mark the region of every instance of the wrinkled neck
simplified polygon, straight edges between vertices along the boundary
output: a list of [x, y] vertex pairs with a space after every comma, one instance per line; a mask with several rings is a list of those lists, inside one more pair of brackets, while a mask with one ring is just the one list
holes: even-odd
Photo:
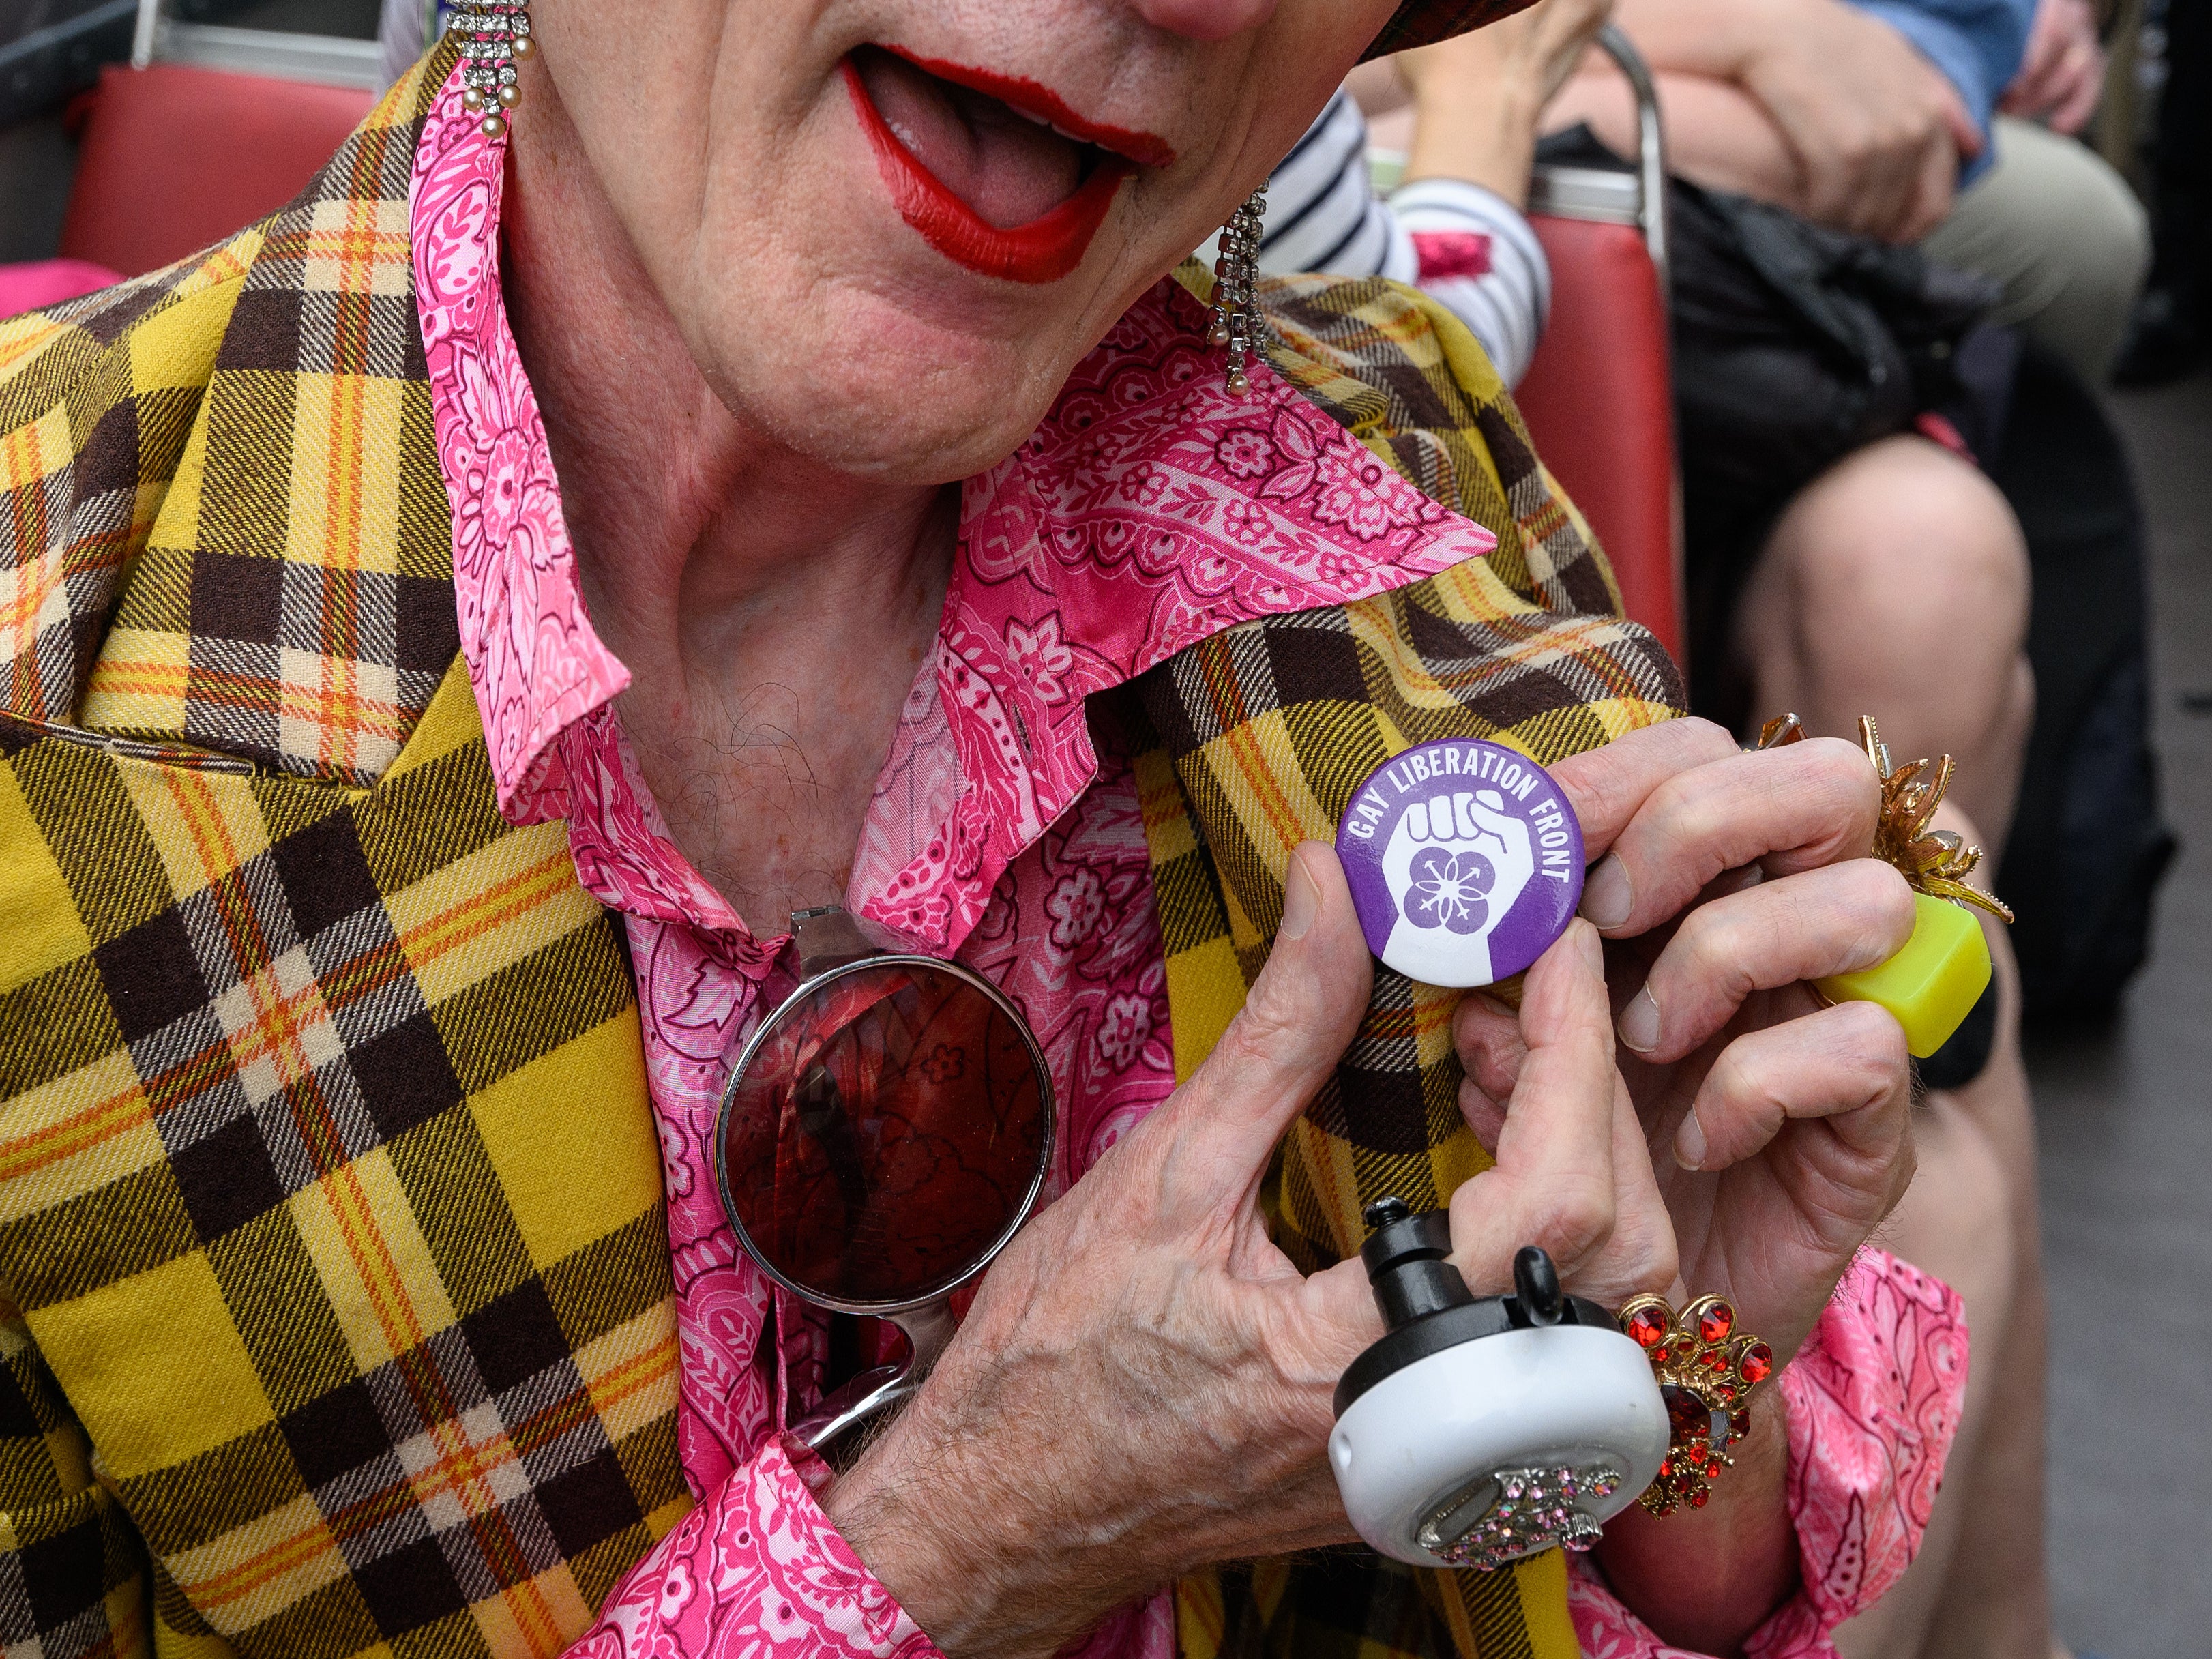
[[531, 120], [517, 124], [503, 216], [505, 293], [516, 340], [543, 414], [592, 622], [607, 645], [642, 679], [661, 665], [726, 664], [743, 653], [755, 630], [800, 620], [823, 634], [826, 658], [933, 627], [953, 545], [954, 489], [891, 483], [841, 472], [747, 424], [716, 395], [609, 202], [544, 76], [532, 89]]

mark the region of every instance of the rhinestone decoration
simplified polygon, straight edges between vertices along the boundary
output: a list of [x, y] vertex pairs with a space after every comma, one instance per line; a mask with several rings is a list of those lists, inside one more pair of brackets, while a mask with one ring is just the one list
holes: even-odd
[[1226, 388], [1233, 396], [1243, 397], [1249, 389], [1248, 362], [1261, 340], [1267, 325], [1253, 302], [1262, 219], [1267, 207], [1264, 185], [1239, 207], [1222, 229], [1215, 267], [1216, 286], [1210, 344], [1227, 347]]
[[534, 49], [526, 0], [465, 0], [452, 15], [447, 30], [456, 40], [463, 63], [464, 107], [483, 116], [483, 131], [487, 137], [503, 137], [508, 130], [505, 112], [517, 106], [520, 98], [515, 60], [529, 57]]
[[1717, 1295], [1698, 1298], [1678, 1314], [1660, 1297], [1647, 1294], [1632, 1299], [1618, 1314], [1620, 1328], [1650, 1355], [1668, 1415], [1670, 1446], [1656, 1477], [1638, 1501], [1656, 1516], [1706, 1506], [1713, 1478], [1734, 1463], [1728, 1449], [1750, 1432], [1749, 1400], [1774, 1371], [1774, 1353], [1766, 1341], [1739, 1330], [1734, 1308]]
[[1461, 1490], [1437, 1504], [1416, 1528], [1416, 1543], [1443, 1564], [1491, 1571], [1559, 1546], [1579, 1552], [1592, 1548], [1601, 1534], [1601, 1524], [1583, 1504], [1607, 1498], [1619, 1490], [1626, 1473], [1609, 1461], [1586, 1465], [1500, 1469]]

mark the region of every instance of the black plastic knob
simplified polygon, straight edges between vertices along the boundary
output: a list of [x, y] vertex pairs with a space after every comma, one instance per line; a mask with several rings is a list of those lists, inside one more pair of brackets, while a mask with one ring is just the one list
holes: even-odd
[[1379, 1308], [1388, 1328], [1394, 1330], [1416, 1320], [1474, 1300], [1459, 1272], [1448, 1261], [1450, 1240], [1448, 1212], [1438, 1209], [1414, 1216], [1401, 1200], [1388, 1196], [1367, 1205], [1363, 1215], [1375, 1229], [1360, 1251]]
[[1527, 1246], [1517, 1251], [1514, 1263], [1514, 1279], [1519, 1309], [1532, 1326], [1547, 1327], [1559, 1324], [1565, 1311], [1565, 1300], [1554, 1264], [1546, 1251], [1536, 1246]]

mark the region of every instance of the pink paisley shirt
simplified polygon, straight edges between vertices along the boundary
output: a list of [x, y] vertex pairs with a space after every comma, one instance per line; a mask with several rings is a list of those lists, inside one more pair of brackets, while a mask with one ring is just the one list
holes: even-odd
[[[991, 975], [1021, 1006], [1045, 1045], [1062, 1111], [1052, 1194], [1064, 1190], [1173, 1088], [1164, 958], [1128, 757], [1093, 745], [1084, 701], [1224, 626], [1381, 592], [1491, 550], [1489, 533], [1432, 502], [1264, 368], [1243, 401], [1229, 399], [1196, 304], [1164, 282], [1108, 335], [1019, 452], [963, 486], [958, 550], [934, 653], [910, 693], [865, 823], [848, 902]], [[727, 1068], [753, 1024], [790, 986], [786, 935], [755, 933], [674, 847], [625, 740], [614, 701], [629, 680], [586, 616], [541, 416], [505, 314], [497, 265], [505, 143], [486, 137], [448, 83], [415, 157], [410, 231], [441, 464], [450, 496], [460, 634], [505, 816], [517, 823], [564, 819], [581, 882], [623, 918], [630, 940], [665, 1188], [681, 1350], [679, 1454], [697, 1504], [621, 1583], [575, 1652], [598, 1658], [932, 1655], [937, 1650], [830, 1524], [817, 1501], [831, 1475], [782, 1428], [819, 1395], [827, 1346], [822, 1322], [767, 1286], [734, 1243], [713, 1192], [708, 1138]], [[1784, 1381], [1791, 1428], [1790, 1496], [1803, 1547], [1804, 1591], [1760, 1633], [1759, 1653], [1826, 1655], [1828, 1631], [1893, 1581], [1918, 1541], [1959, 1407], [1966, 1335], [1951, 1292], [1877, 1252], [1867, 1253]], [[1571, 1593], [1583, 1645], [1602, 1656], [1666, 1652], [1590, 1572]], [[1175, 1641], [1167, 1595], [1118, 1613], [1084, 1644], [1101, 1659], [1169, 1659]]]

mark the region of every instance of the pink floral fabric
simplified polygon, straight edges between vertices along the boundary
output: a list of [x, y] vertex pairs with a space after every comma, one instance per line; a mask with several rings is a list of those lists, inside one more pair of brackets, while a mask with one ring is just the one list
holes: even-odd
[[653, 1553], [657, 1571], [641, 1595], [637, 1579], [610, 1604], [599, 1626], [571, 1651], [572, 1659], [697, 1659], [697, 1656], [741, 1650], [728, 1644], [731, 1632], [745, 1632], [744, 1651], [916, 1659], [938, 1650], [882, 1588], [821, 1514], [813, 1490], [828, 1479], [828, 1468], [797, 1443], [779, 1435], [769, 1442], [732, 1483], [743, 1486], [742, 1517], [733, 1534], [708, 1505], [691, 1510]]
[[[1161, 283], [1077, 370], [1046, 421], [1014, 456], [963, 487], [959, 549], [934, 652], [909, 694], [861, 835], [848, 903], [985, 971], [1020, 1005], [1045, 1047], [1062, 1114], [1049, 1197], [1063, 1191], [1174, 1087], [1163, 954], [1130, 760], [1112, 738], [1094, 740], [1084, 700], [1237, 621], [1365, 598], [1491, 550], [1489, 533], [1432, 502], [1262, 367], [1247, 398], [1228, 398], [1200, 307], [1172, 283]], [[629, 676], [591, 629], [538, 405], [506, 317], [498, 271], [505, 142], [486, 137], [447, 83], [415, 156], [411, 237], [439, 456], [451, 501], [459, 636], [488, 740], [501, 811], [514, 823], [565, 819], [580, 879], [624, 919], [633, 951], [653, 1111], [662, 1150], [682, 1357], [678, 1450], [698, 1506], [629, 1576], [577, 1651], [594, 1657], [933, 1654], [934, 1650], [827, 1522], [817, 1500], [830, 1472], [780, 1431], [821, 1393], [827, 1326], [761, 1280], [722, 1218], [711, 1179], [710, 1130], [729, 1067], [747, 1034], [792, 985], [785, 933], [756, 933], [672, 844], [613, 706]], [[1087, 1655], [1166, 1659], [1174, 1650], [1172, 1610], [1164, 1595], [1110, 1620], [1083, 1646]]]
[[[1835, 1659], [1832, 1632], [1842, 1621], [1876, 1603], [1908, 1565], [1927, 1527], [1948, 1449], [1959, 1426], [1966, 1377], [1968, 1337], [1962, 1303], [1950, 1287], [1876, 1248], [1863, 1250], [1802, 1348], [1779, 1376], [1790, 1435], [1788, 1497], [1799, 1540], [1801, 1588], [1745, 1644], [1748, 1659]], [[1570, 1607], [1582, 1646], [1591, 1659], [1696, 1659], [1689, 1651], [1665, 1644], [1613, 1595], [1589, 1558], [1577, 1558], [1570, 1577]]]

